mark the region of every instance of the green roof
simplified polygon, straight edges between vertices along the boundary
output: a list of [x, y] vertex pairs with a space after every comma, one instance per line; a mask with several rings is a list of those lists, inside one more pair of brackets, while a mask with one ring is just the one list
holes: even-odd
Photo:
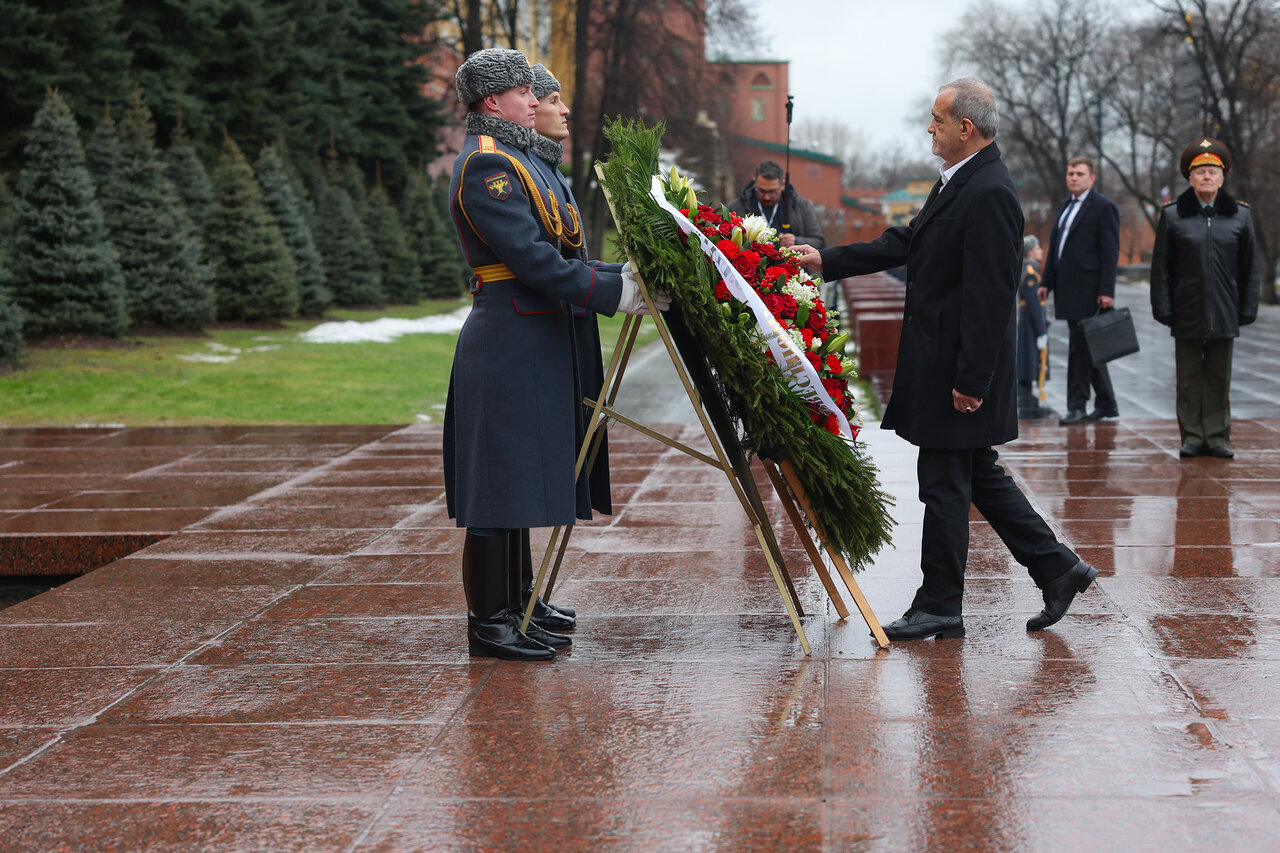
[[863, 204], [853, 197], [847, 196], [842, 196], [841, 200], [842, 206], [856, 209], [871, 213], [881, 213], [880, 208], [870, 206]]
[[[789, 149], [792, 155], [815, 161], [843, 167], [844, 163], [841, 159], [822, 153], [798, 148], [793, 146]], [[727, 138], [735, 142], [743, 143], [767, 150], [782, 153], [788, 151], [786, 146], [742, 136], [732, 135], [727, 135]]]
[[892, 201], [927, 198], [927, 194], [909, 192], [907, 188], [903, 188], [889, 193], [881, 197], [881, 201]]

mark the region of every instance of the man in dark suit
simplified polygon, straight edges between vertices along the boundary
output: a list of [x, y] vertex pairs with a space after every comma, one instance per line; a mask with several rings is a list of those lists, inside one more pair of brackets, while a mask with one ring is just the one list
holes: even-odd
[[[1059, 421], [1063, 426], [1094, 420], [1119, 417], [1118, 406], [1107, 367], [1093, 364], [1079, 322], [1113, 306], [1119, 247], [1119, 213], [1115, 204], [1092, 188], [1096, 180], [1093, 161], [1085, 156], [1069, 160], [1065, 182], [1071, 195], [1062, 202], [1052, 230], [1039, 294], [1042, 301], [1053, 291], [1056, 318], [1068, 320], [1069, 334], [1067, 384], [1067, 414]], [[1095, 410], [1086, 414], [1091, 385], [1095, 395]]]
[[1016, 190], [995, 143], [998, 118], [993, 94], [979, 79], [964, 78], [943, 86], [934, 104], [930, 126], [934, 154], [943, 159], [942, 177], [917, 216], [908, 225], [889, 228], [878, 240], [818, 250], [802, 247], [802, 263], [831, 280], [907, 265], [904, 318], [892, 393], [881, 424], [918, 446], [919, 495], [925, 507], [921, 561], [923, 581], [905, 615], [884, 628], [892, 640], [963, 636], [962, 595], [968, 547], [970, 504], [975, 505], [1042, 591], [1046, 607], [1026, 623], [1029, 630], [1040, 630], [1057, 622], [1098, 573], [1058, 540], [998, 463], [994, 446], [1017, 437], [1015, 376], [1016, 298], [1022, 254], [1023, 215]]

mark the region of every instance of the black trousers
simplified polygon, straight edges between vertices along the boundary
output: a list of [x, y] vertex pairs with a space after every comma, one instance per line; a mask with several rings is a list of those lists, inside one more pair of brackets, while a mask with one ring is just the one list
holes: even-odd
[[1085, 342], [1083, 331], [1079, 329], [1079, 321], [1068, 320], [1069, 335], [1067, 385], [1067, 406], [1069, 411], [1086, 409], [1090, 396], [1090, 385], [1095, 393], [1095, 407], [1102, 412], [1118, 411], [1117, 402], [1106, 364], [1094, 367]]
[[1019, 563], [1027, 568], [1033, 581], [1041, 588], [1076, 565], [1078, 556], [1060, 542], [1008, 474], [999, 466], [997, 452], [990, 447], [977, 449], [919, 449], [917, 469], [920, 499], [925, 506], [921, 564], [924, 579], [911, 606], [937, 616], [960, 616], [969, 541], [969, 505], [976, 507]]

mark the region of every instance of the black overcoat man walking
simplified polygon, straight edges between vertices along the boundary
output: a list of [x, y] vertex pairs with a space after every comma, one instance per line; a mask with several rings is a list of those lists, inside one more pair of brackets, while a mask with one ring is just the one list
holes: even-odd
[[919, 214], [908, 225], [889, 228], [878, 240], [818, 250], [803, 248], [803, 263], [832, 280], [907, 265], [904, 318], [892, 393], [882, 424], [918, 447], [919, 496], [925, 507], [921, 563], [923, 581], [909, 610], [884, 629], [891, 640], [963, 636], [962, 595], [968, 548], [970, 504], [975, 505], [1042, 591], [1046, 608], [1027, 622], [1028, 630], [1040, 630], [1057, 622], [1098, 573], [1057, 539], [998, 463], [994, 446], [1017, 437], [1015, 377], [1016, 295], [1021, 265], [1023, 216], [1016, 190], [995, 142], [998, 120], [993, 94], [981, 80], [965, 77], [942, 87], [932, 109], [933, 152], [943, 160], [942, 176]]
[[[1106, 365], [1093, 365], [1079, 322], [1113, 306], [1119, 248], [1119, 213], [1115, 204], [1093, 188], [1096, 178], [1093, 161], [1086, 157], [1075, 157], [1068, 162], [1066, 184], [1071, 195], [1061, 203], [1051, 232], [1039, 294], [1042, 301], [1054, 292], [1054, 317], [1068, 321], [1067, 412], [1059, 422], [1064, 426], [1119, 416], [1118, 404]], [[1091, 385], [1095, 395], [1095, 409], [1086, 413]]]

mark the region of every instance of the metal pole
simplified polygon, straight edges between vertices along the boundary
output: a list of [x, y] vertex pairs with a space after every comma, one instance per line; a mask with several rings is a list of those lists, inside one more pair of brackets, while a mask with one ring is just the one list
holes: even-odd
[[790, 184], [789, 166], [790, 146], [790, 135], [793, 116], [794, 100], [794, 96], [788, 95], [785, 107], [787, 128], [785, 176], [784, 181], [788, 187]]

